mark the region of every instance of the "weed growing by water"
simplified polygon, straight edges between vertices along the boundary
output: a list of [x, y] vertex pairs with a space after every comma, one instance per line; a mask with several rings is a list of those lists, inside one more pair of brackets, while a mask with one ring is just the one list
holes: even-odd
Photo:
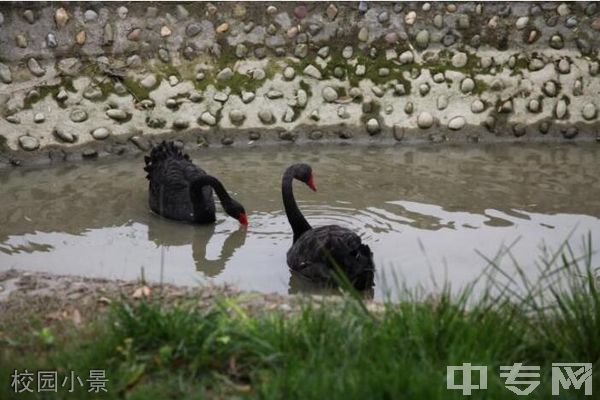
[[[354, 294], [336, 299], [305, 299], [297, 312], [247, 310], [232, 298], [219, 298], [209, 307], [201, 307], [196, 299], [188, 299], [176, 306], [166, 306], [157, 300], [136, 302], [125, 299], [113, 303], [112, 311], [78, 332], [64, 332], [49, 343], [41, 343], [38, 336], [27, 337], [5, 332], [5, 337], [18, 337], [17, 342], [5, 340], [1, 351], [0, 375], [7, 383], [14, 368], [76, 370], [85, 375], [89, 369], [106, 369], [110, 384], [105, 398], [248, 398], [357, 399], [374, 398], [463, 399], [463, 393], [446, 389], [446, 366], [467, 363], [488, 366], [488, 390], [473, 391], [472, 398], [513, 398], [499, 375], [500, 366], [518, 363], [541, 366], [541, 384], [528, 398], [551, 399], [551, 363], [556, 362], [589, 362], [593, 364], [593, 385], [600, 385], [598, 370], [600, 357], [600, 296], [598, 292], [598, 267], [593, 260], [592, 239], [587, 237], [580, 257], [568, 242], [555, 251], [544, 250], [539, 262], [539, 273], [533, 279], [511, 255], [509, 245], [488, 261], [490, 266], [485, 277], [455, 293], [446, 285], [436, 294], [424, 295], [416, 290], [406, 290], [397, 303], [371, 304]], [[584, 398], [582, 390], [561, 390], [561, 399]], [[18, 398], [6, 384], [0, 390], [2, 398]], [[34, 345], [23, 358], [20, 352], [29, 340]], [[509, 273], [502, 263], [508, 259], [515, 273]], [[84, 391], [75, 391], [72, 398], [87, 398]], [[484, 292], [475, 292], [476, 285], [485, 284]]]

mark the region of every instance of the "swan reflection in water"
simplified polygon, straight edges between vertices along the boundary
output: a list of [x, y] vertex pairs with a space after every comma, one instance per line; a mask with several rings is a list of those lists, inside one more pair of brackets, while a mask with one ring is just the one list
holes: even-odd
[[[192, 249], [192, 255], [197, 271], [201, 272], [208, 277], [215, 277], [222, 273], [227, 263], [236, 251], [244, 245], [247, 237], [247, 229], [241, 228], [233, 231], [217, 232], [217, 227], [219, 221], [215, 224], [198, 225], [172, 221], [155, 214], [148, 219], [148, 238], [158, 246], [182, 246], [191, 245]], [[221, 234], [228, 235], [224, 242], [220, 253], [220, 257], [214, 260], [207, 259], [206, 254], [206, 250], [211, 238]]]

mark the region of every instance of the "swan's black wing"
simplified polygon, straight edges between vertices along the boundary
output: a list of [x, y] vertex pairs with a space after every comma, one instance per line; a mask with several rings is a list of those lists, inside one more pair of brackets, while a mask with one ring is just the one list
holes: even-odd
[[[206, 174], [204, 170], [193, 164], [188, 155], [183, 153], [173, 142], [164, 142], [153, 148], [149, 156], [145, 156], [145, 169], [149, 183], [149, 200], [150, 208], [155, 212], [168, 218], [191, 221], [199, 220], [198, 216], [194, 217], [194, 210], [190, 198], [189, 185], [195, 179]], [[211, 208], [214, 220], [214, 201], [212, 197], [212, 189], [207, 186], [203, 190], [207, 205], [207, 213]]]
[[336, 265], [342, 270], [357, 289], [362, 290], [372, 286], [374, 277], [374, 265], [371, 249], [366, 245], [362, 244], [360, 237], [348, 229], [334, 225], [315, 228], [306, 232], [294, 243], [287, 254], [287, 261], [290, 268], [308, 279], [329, 284], [335, 283], [332, 273]]
[[188, 155], [184, 153], [172, 142], [164, 142], [152, 148], [150, 155], [145, 157], [145, 165], [144, 169], [147, 173], [146, 177], [150, 182], [165, 185], [172, 185], [176, 186], [189, 185], [189, 182], [198, 176], [207, 174], [204, 170], [193, 164]]

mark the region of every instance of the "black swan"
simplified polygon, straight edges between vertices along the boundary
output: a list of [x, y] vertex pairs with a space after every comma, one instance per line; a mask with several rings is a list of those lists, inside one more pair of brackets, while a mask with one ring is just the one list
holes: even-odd
[[145, 165], [144, 169], [147, 173], [146, 177], [149, 181], [149, 205], [152, 211], [164, 217], [176, 220], [203, 224], [215, 222], [215, 205], [212, 193], [213, 189], [219, 198], [226, 213], [237, 220], [243, 225], [248, 225], [247, 215], [242, 205], [230, 197], [220, 181], [192, 163], [188, 155], [182, 153], [175, 143], [163, 141], [160, 145], [154, 147], [149, 156], [145, 156]]
[[286, 169], [282, 181], [282, 193], [284, 206], [288, 220], [293, 230], [293, 244], [287, 253], [287, 263], [292, 271], [313, 282], [329, 286], [335, 286], [337, 282], [332, 273], [337, 265], [357, 290], [368, 290], [373, 286], [374, 268], [373, 255], [368, 245], [362, 244], [360, 237], [349, 229], [334, 225], [312, 228], [300, 211], [294, 198], [292, 187], [292, 182], [294, 178], [303, 182], [316, 192], [311, 166], [305, 164], [294, 164]]

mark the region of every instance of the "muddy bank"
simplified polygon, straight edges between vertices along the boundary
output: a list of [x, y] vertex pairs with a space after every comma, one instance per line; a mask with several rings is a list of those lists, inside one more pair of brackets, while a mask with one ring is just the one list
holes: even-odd
[[240, 3], [123, 3], [7, 4], [0, 13], [0, 41], [3, 47], [0, 65], [0, 166], [104, 156], [144, 151], [163, 138], [175, 138], [188, 148], [203, 146], [243, 146], [285, 142], [324, 141], [383, 143], [516, 142], [574, 140], [588, 143], [599, 139], [597, 94], [600, 90], [597, 48], [600, 14], [596, 3], [357, 3]]
[[[178, 286], [167, 284], [147, 283], [140, 281], [126, 281], [98, 279], [9, 270], [0, 272], [0, 341], [4, 332], [14, 332], [17, 327], [29, 329], [31, 321], [41, 321], [47, 323], [72, 323], [77, 326], [96, 319], [99, 313], [107, 311], [113, 301], [154, 301], [169, 306], [181, 303], [196, 304], [201, 308], [209, 309], [217, 306], [222, 299], [229, 299], [248, 313], [258, 313], [275, 311], [286, 313], [298, 312], [307, 301], [315, 307], [322, 303], [333, 303], [345, 301], [343, 297], [334, 295], [296, 295], [286, 296], [253, 292], [242, 292], [232, 287], [223, 285], [215, 286], [208, 285], [200, 287]], [[383, 304], [370, 300], [364, 300], [371, 311], [383, 310]]]

